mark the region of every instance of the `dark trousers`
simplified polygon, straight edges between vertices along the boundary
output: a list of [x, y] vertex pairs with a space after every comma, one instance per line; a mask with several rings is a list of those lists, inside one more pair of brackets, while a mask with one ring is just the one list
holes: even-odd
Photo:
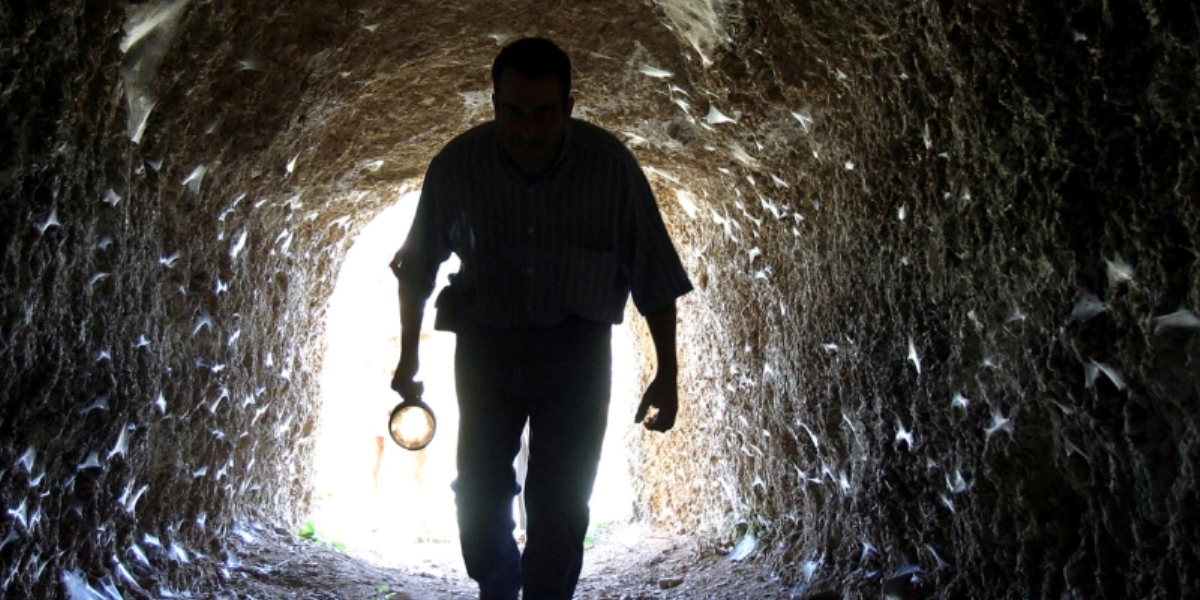
[[[525, 600], [570, 600], [582, 568], [583, 543], [589, 519], [588, 503], [594, 484], [606, 424], [611, 385], [611, 326], [574, 320], [551, 328], [495, 329], [472, 324], [459, 329], [455, 357], [456, 382], [460, 414], [455, 491], [462, 552], [469, 576], [480, 584], [482, 599], [514, 600], [523, 588]], [[513, 538], [512, 500], [519, 491], [512, 462], [520, 449], [520, 437], [527, 420], [530, 428], [529, 461], [524, 491], [528, 516], [526, 546], [522, 555]]]

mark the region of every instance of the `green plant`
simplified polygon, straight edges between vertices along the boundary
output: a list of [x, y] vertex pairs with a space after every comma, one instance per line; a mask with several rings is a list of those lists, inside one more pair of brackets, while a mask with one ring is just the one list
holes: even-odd
[[327, 545], [339, 551], [344, 551], [346, 548], [345, 544], [337, 541], [327, 541], [311, 520], [304, 523], [299, 529], [298, 534], [301, 538], [314, 543], [318, 543]]
[[585, 549], [589, 549], [593, 547], [597, 540], [612, 523], [610, 522], [599, 522], [591, 525], [585, 535], [584, 544]]
[[390, 587], [386, 584], [381, 584], [376, 588], [376, 592], [366, 600], [390, 600], [398, 593], [394, 591], [390, 591]]

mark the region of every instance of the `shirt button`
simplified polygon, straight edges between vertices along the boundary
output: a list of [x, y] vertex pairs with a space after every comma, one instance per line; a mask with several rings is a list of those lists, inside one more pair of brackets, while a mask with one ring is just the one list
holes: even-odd
[[528, 230], [529, 235], [533, 235], [535, 230], [533, 229], [535, 228], [530, 227]]
[[534, 269], [532, 268], [527, 268], [526, 271], [526, 273], [532, 275], [534, 271]]

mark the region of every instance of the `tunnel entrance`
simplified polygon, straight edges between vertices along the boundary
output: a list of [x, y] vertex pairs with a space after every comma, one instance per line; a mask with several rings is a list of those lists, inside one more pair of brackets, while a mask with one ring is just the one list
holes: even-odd
[[[420, 379], [426, 384], [426, 399], [438, 416], [438, 434], [424, 451], [409, 452], [397, 447], [387, 436], [385, 426], [389, 411], [400, 399], [388, 386], [399, 352], [399, 317], [395, 281], [387, 263], [409, 232], [420, 191], [400, 189], [398, 200], [361, 229], [347, 253], [325, 312], [327, 345], [322, 363], [320, 427], [315, 449], [314, 502], [302, 535], [376, 556], [389, 563], [404, 563], [406, 556], [430, 556], [433, 544], [442, 547], [449, 556], [457, 556], [457, 531], [452, 490], [458, 418], [453, 376], [454, 335], [434, 330], [431, 301], [422, 330]], [[624, 324], [613, 329], [613, 395], [604, 452], [591, 504], [593, 531], [629, 520], [634, 512], [626, 442], [637, 401], [634, 337]], [[448, 274], [458, 270], [458, 258], [453, 256], [440, 270], [434, 297], [448, 282]], [[519, 504], [513, 503], [518, 538], [523, 527]], [[427, 545], [419, 552], [410, 552], [415, 544]]]

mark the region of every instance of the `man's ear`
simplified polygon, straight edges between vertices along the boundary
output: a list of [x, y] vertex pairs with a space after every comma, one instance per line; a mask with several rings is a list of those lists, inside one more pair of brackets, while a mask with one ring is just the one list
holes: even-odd
[[574, 105], [574, 100], [573, 96], [568, 96], [564, 106], [565, 117], [571, 117]]
[[494, 116], [498, 117], [498, 106], [497, 97], [494, 91], [491, 97], [491, 101], [493, 106], [493, 110]]

